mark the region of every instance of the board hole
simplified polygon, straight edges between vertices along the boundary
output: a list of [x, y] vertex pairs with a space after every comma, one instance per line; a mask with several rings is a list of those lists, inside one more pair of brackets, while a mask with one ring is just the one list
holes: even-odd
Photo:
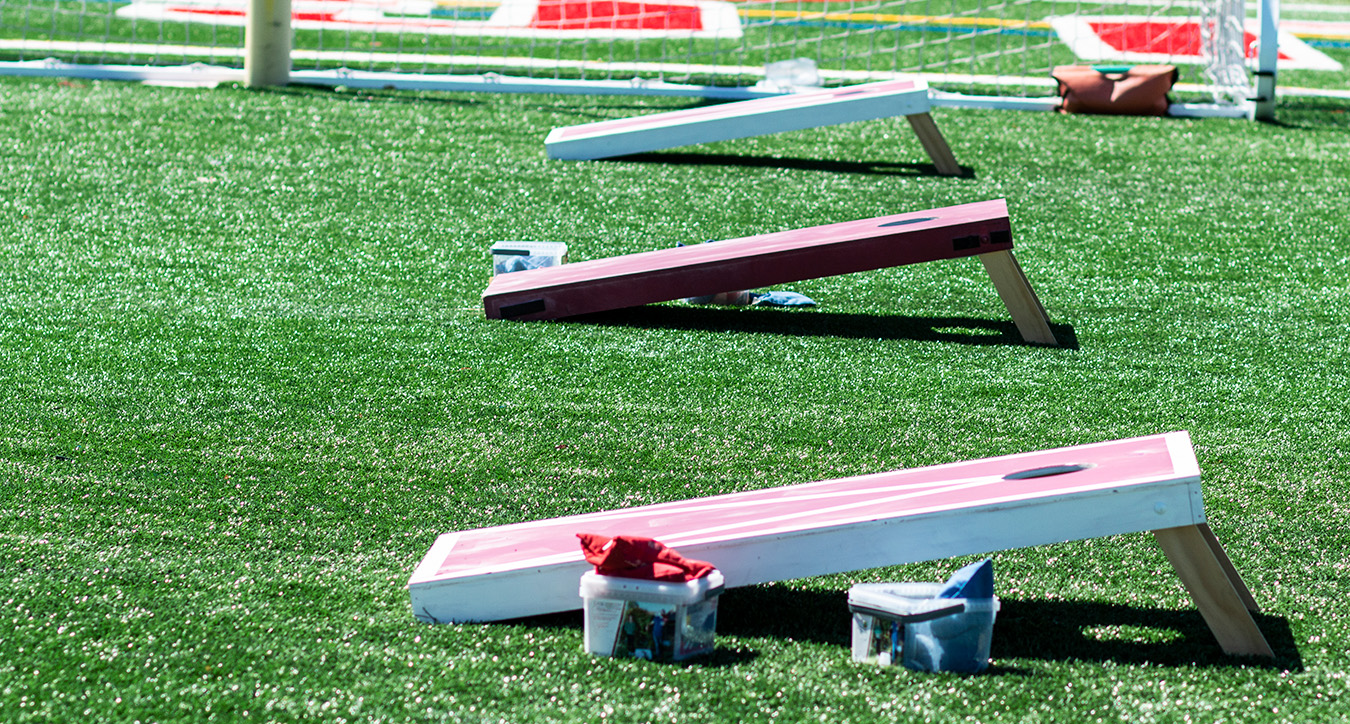
[[1018, 480], [1045, 477], [1077, 472], [1095, 467], [1093, 463], [1082, 464], [1074, 463], [1075, 464], [1055, 465], [1042, 467], [1011, 473], [1002, 477], [1006, 480]]
[[920, 218], [904, 219], [880, 224], [879, 227], [890, 227], [907, 225], [930, 221], [937, 217], [918, 217]]

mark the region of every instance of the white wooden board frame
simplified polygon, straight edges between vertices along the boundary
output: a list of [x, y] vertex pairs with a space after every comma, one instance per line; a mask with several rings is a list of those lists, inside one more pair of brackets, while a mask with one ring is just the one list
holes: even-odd
[[1005, 199], [998, 199], [943, 208], [764, 234], [719, 242], [664, 249], [494, 276], [482, 297], [487, 318], [526, 320], [553, 319], [740, 289], [762, 288], [801, 280], [937, 260], [978, 256], [1024, 340], [1035, 344], [1058, 345], [1045, 310], [1012, 253], [1012, 231]]
[[579, 579], [589, 569], [574, 535], [580, 533], [647, 535], [718, 567], [730, 587], [1145, 531], [1151, 531], [1225, 653], [1273, 657], [1273, 652], [1251, 615], [1258, 605], [1206, 523], [1198, 466], [1187, 432], [1173, 433], [856, 477], [450, 533], [440, 536], [411, 577], [409, 586], [413, 615], [425, 622], [502, 620], [580, 608]]
[[905, 116], [940, 175], [955, 176], [962, 172], [950, 148], [930, 114], [931, 106], [927, 84], [920, 80], [893, 80], [779, 96], [553, 129], [544, 142], [549, 157], [564, 160], [593, 160], [692, 145], [877, 119]]

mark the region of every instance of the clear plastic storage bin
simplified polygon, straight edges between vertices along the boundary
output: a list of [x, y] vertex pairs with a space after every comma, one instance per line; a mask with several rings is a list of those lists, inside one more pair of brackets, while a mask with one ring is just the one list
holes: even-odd
[[993, 624], [1000, 605], [996, 597], [985, 599], [937, 598], [945, 585], [937, 583], [884, 583], [880, 584], [859, 584], [850, 588], [848, 596], [849, 608], [853, 615], [852, 636], [852, 660], [883, 665], [902, 665], [912, 670], [976, 673], [988, 666]]
[[663, 582], [608, 576], [588, 572], [581, 577], [580, 593], [584, 601], [585, 650], [591, 654], [616, 657], [632, 657], [658, 661], [676, 661], [710, 652], [714, 647], [718, 595], [723, 591], [724, 581], [721, 572], [713, 571], [710, 575], [685, 583]]
[[491, 247], [494, 275], [532, 269], [557, 266], [567, 262], [568, 246], [563, 242], [503, 241], [495, 244]]

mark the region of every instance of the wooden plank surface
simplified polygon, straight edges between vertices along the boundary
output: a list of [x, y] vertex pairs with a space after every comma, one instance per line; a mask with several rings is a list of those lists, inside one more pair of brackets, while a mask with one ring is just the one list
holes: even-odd
[[[582, 160], [605, 158], [698, 144], [860, 121], [915, 114], [927, 114], [930, 109], [927, 84], [918, 80], [893, 80], [764, 98], [552, 129], [545, 141], [546, 150], [551, 159]], [[937, 141], [945, 142], [933, 125], [921, 139], [926, 150]]]
[[1024, 339], [1037, 344], [1058, 345], [1057, 341], [1050, 327], [1049, 317], [1011, 251], [994, 251], [979, 256], [991, 280]]
[[962, 170], [957, 161], [947, 142], [929, 113], [908, 114], [907, 119], [925, 151], [932, 161], [940, 174], [946, 176], [956, 176], [961, 174]]
[[[1234, 585], [1235, 570], [1226, 567], [1213, 550], [1217, 540], [1205, 534], [1197, 524], [1152, 531], [1155, 537], [1223, 650], [1231, 654], [1274, 658], [1274, 653], [1250, 614], [1249, 607]], [[1238, 578], [1238, 586], [1245, 587]]]
[[1171, 528], [1204, 523], [1198, 468], [1186, 432], [1176, 433], [906, 470], [449, 533], [440, 537], [409, 580], [414, 614], [426, 621], [496, 620], [578, 608], [578, 577], [586, 570], [576, 533], [648, 535], [675, 547], [688, 556], [716, 564], [730, 587], [1116, 534]]
[[999, 199], [961, 205], [646, 252], [495, 276], [482, 296], [487, 317], [529, 320], [551, 319], [737, 290], [759, 288], [802, 280], [916, 263], [1010, 250], [1014, 244], [1005, 200]]

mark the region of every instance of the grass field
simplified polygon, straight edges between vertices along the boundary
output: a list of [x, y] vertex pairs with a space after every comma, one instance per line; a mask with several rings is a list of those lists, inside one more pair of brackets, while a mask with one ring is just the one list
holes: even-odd
[[[1286, 99], [1277, 124], [936, 110], [966, 175], [936, 177], [904, 122], [878, 121], [604, 162], [548, 162], [541, 141], [551, 127], [687, 105], [670, 99], [171, 89], [92, 82], [0, 78], [0, 601], [0, 721], [644, 722], [1330, 722], [1350, 720], [1350, 602], [1346, 602], [1350, 458], [1350, 104]], [[1278, 654], [1274, 663], [1223, 656], [1156, 546], [1143, 534], [993, 554], [1001, 601], [988, 674], [928, 675], [851, 664], [844, 593], [855, 581], [940, 580], [965, 558], [733, 590], [723, 598], [717, 653], [684, 666], [586, 657], [577, 613], [492, 625], [423, 625], [412, 620], [404, 583], [439, 532], [1177, 430], [1190, 430], [1203, 470], [1209, 520], [1264, 608], [1258, 622]], [[800, 311], [653, 306], [565, 324], [487, 321], [479, 308], [494, 240], [567, 240], [574, 260], [1002, 197], [1008, 199], [1019, 257], [1065, 347], [1024, 346], [976, 261], [966, 259], [797, 283], [820, 306]]]

